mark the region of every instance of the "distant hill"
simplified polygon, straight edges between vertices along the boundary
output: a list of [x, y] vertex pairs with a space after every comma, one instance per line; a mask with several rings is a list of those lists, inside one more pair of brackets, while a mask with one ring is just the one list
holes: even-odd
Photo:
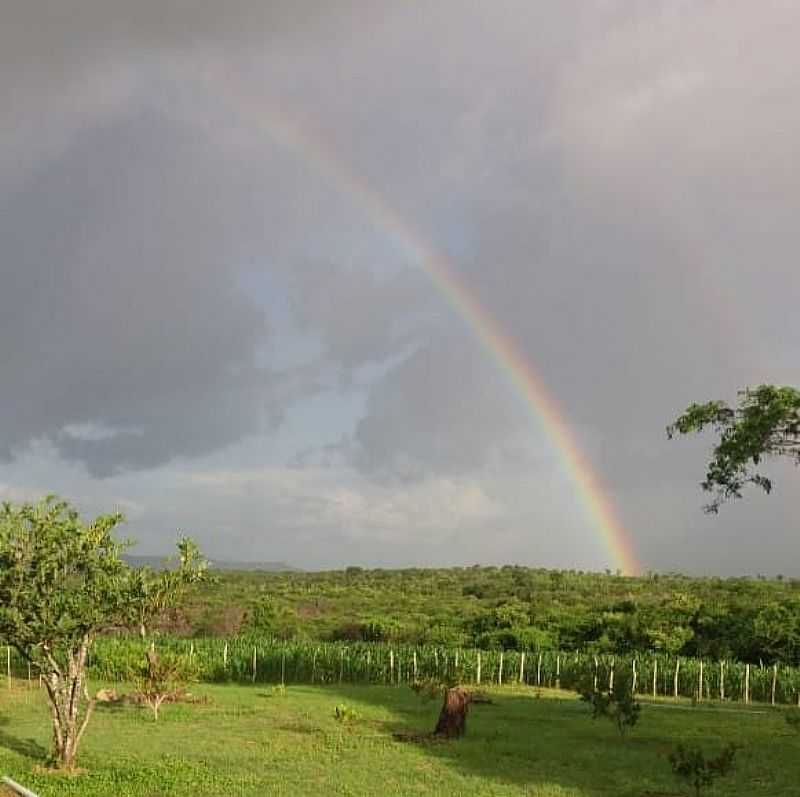
[[[284, 562], [254, 562], [232, 561], [219, 561], [211, 559], [211, 569], [218, 571], [250, 571], [273, 572], [300, 572], [300, 570]], [[167, 557], [127, 554], [122, 557], [131, 567], [150, 567], [157, 570], [163, 568]]]

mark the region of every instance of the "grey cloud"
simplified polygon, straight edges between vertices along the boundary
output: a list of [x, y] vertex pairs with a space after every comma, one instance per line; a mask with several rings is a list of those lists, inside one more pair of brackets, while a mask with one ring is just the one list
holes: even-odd
[[97, 472], [108, 472], [114, 451], [120, 464], [139, 466], [155, 464], [174, 454], [203, 451], [257, 429], [271, 375], [256, 369], [254, 356], [266, 333], [264, 314], [237, 289], [236, 274], [227, 260], [226, 229], [219, 213], [217, 188], [203, 165], [208, 153], [192, 146], [146, 114], [130, 123], [94, 131], [57, 163], [39, 173], [21, 190], [4, 198], [0, 219], [4, 289], [0, 295], [0, 355], [5, 367], [1, 452], [6, 456], [35, 436], [54, 435], [66, 424], [100, 422], [113, 427], [141, 427], [143, 434], [93, 442], [59, 437], [58, 444], [66, 454], [86, 458]]
[[432, 473], [449, 473], [476, 470], [486, 465], [491, 452], [525, 422], [520, 406], [495, 366], [469, 339], [441, 336], [417, 350], [380, 380], [369, 396], [364, 418], [359, 422], [355, 434], [355, 458], [361, 470], [381, 478], [419, 479]]
[[347, 371], [371, 362], [381, 363], [418, 341], [435, 322], [437, 304], [432, 299], [430, 286], [419, 276], [405, 272], [384, 274], [366, 269], [316, 261], [305, 261], [293, 270], [289, 281], [293, 304], [294, 318], [300, 328], [318, 335], [327, 355]]

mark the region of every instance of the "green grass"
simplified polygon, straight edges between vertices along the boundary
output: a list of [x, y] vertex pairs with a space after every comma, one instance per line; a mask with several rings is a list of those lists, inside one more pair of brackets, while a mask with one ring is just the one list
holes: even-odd
[[[781, 711], [763, 707], [709, 707], [667, 703], [643, 706], [640, 725], [623, 741], [609, 722], [589, 720], [586, 706], [565, 693], [504, 689], [492, 691], [493, 705], [474, 705], [469, 717], [467, 737], [457, 742], [397, 741], [393, 733], [424, 733], [434, 726], [439, 704], [421, 702], [408, 688], [290, 686], [283, 692], [260, 686], [201, 686], [193, 691], [206, 702], [165, 706], [157, 725], [146, 710], [131, 705], [99, 707], [85, 738], [79, 762], [88, 772], [72, 779], [40, 771], [49, 741], [48, 717], [42, 693], [23, 687], [0, 692], [0, 774], [7, 774], [44, 796], [114, 797], [312, 795], [502, 795], [660, 797], [690, 793], [672, 776], [666, 757], [678, 741], [698, 743], [715, 753], [727, 740], [743, 745], [734, 773], [708, 793], [714, 795], [797, 795], [800, 778], [800, 737], [786, 725]], [[354, 710], [356, 717], [343, 724], [333, 718], [337, 704]]]

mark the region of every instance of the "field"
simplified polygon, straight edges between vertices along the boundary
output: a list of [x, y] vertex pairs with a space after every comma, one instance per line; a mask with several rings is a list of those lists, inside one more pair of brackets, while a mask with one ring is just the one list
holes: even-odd
[[[590, 720], [586, 708], [572, 693], [509, 687], [491, 689], [492, 704], [472, 707], [466, 739], [445, 743], [412, 737], [432, 730], [439, 704], [421, 701], [408, 687], [290, 686], [284, 690], [266, 686], [200, 685], [192, 691], [198, 702], [167, 705], [156, 724], [145, 709], [129, 704], [99, 707], [86, 736], [80, 762], [87, 772], [73, 779], [40, 771], [49, 742], [49, 722], [43, 694], [21, 682], [0, 694], [0, 773], [9, 775], [46, 797], [106, 797], [110, 794], [134, 797], [237, 795], [252, 797], [267, 795], [541, 795], [549, 797], [665, 797], [691, 793], [672, 774], [666, 757], [678, 741], [696, 741], [713, 753], [729, 740], [742, 745], [734, 772], [708, 794], [796, 796], [800, 779], [800, 736], [788, 727], [780, 710], [764, 706], [693, 706], [688, 702], [644, 703], [640, 725], [624, 740], [610, 723]], [[335, 708], [344, 703], [358, 715], [346, 724], [334, 719]], [[411, 739], [397, 740], [393, 734], [406, 734]]]

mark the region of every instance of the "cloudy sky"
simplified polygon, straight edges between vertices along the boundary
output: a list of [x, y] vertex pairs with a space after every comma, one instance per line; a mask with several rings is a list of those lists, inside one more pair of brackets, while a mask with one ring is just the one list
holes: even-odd
[[56, 491], [89, 513], [121, 508], [142, 553], [166, 553], [181, 530], [194, 535], [213, 559], [283, 560], [298, 566], [518, 563], [590, 569], [618, 566], [546, 426], [431, 272], [432, 255], [519, 351], [554, 399], [630, 537], [644, 569], [798, 574], [797, 473], [778, 464], [773, 496], [755, 495], [709, 518], [698, 485], [711, 438], [667, 442], [663, 428], [691, 400], [735, 397], [737, 387], [764, 382], [800, 384], [798, 221], [800, 217], [800, 7], [794, 2], [619, 2], [611, 0], [394, 3], [372, 0], [230, 0], [222, 5], [180, 0], [6, 0], [0, 27], [0, 497], [17, 501]]

